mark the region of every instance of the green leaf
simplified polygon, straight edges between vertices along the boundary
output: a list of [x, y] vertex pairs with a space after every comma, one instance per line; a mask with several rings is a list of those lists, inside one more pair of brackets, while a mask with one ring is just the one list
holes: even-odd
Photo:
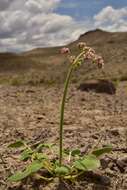
[[27, 158], [31, 158], [31, 156], [33, 153], [34, 152], [30, 149], [25, 149], [21, 154], [20, 160], [22, 160], [23, 161], [29, 159]]
[[60, 166], [62, 167], [57, 166], [55, 170], [55, 173], [60, 176], [63, 175], [68, 175], [70, 173], [70, 169], [69, 168], [65, 166]]
[[48, 169], [49, 173], [51, 173], [52, 175], [53, 169], [53, 164], [47, 159], [43, 159], [43, 166], [47, 171]]
[[86, 171], [98, 169], [96, 168], [100, 167], [100, 161], [95, 157], [97, 156], [92, 155], [88, 155], [86, 156], [82, 159], [75, 161], [74, 164], [75, 168], [77, 169]]
[[8, 180], [12, 182], [16, 182], [20, 181], [28, 176], [29, 176], [29, 172], [27, 171], [23, 171], [25, 172], [17, 172], [13, 175], [8, 178]]
[[110, 153], [112, 151], [112, 147], [113, 146], [109, 145], [105, 147], [100, 149], [95, 150], [91, 153], [94, 155], [97, 157], [98, 157], [106, 153]]
[[43, 167], [43, 162], [35, 161], [34, 161], [28, 166], [27, 166], [26, 170], [27, 170], [31, 173], [37, 172], [39, 170]]
[[71, 155], [73, 156], [80, 155], [80, 153], [81, 153], [79, 149], [74, 149], [73, 151], [72, 149]]
[[8, 178], [9, 181], [15, 182], [20, 181], [25, 178], [38, 171], [43, 167], [43, 163], [38, 161], [34, 161], [28, 166], [27, 166], [25, 170], [21, 172], [18, 172]]
[[7, 147], [12, 148], [19, 148], [26, 145], [25, 144], [23, 141], [19, 140], [14, 143], [12, 143]]
[[46, 154], [40, 153], [36, 153], [36, 158], [41, 161], [41, 160], [46, 159], [48, 159], [48, 156]]
[[54, 167], [57, 168], [55, 167], [59, 166], [59, 160], [53, 159], [52, 162]]
[[68, 149], [64, 149], [63, 152], [65, 155], [69, 155], [70, 154], [70, 150]]
[[81, 163], [81, 160], [78, 160], [74, 162], [74, 165], [76, 169], [81, 170], [87, 170], [85, 166]]
[[41, 151], [43, 147], [44, 148], [49, 148], [49, 149], [53, 147], [54, 145], [55, 144], [45, 143], [43, 144], [39, 144], [36, 149], [37, 151]]
[[46, 143], [44, 144], [43, 144], [45, 148], [51, 148], [55, 145], [50, 143]]

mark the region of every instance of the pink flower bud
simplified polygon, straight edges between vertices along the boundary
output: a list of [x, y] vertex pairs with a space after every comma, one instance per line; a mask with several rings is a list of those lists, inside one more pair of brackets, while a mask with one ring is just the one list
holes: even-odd
[[100, 56], [96, 56], [94, 60], [95, 62], [98, 66], [98, 68], [103, 68], [104, 66], [104, 61], [102, 57]]
[[61, 49], [60, 52], [62, 54], [69, 54], [70, 53], [70, 49], [66, 47], [65, 47]]
[[94, 59], [95, 57], [95, 52], [92, 48], [88, 50], [84, 55], [84, 59]]
[[90, 47], [89, 52], [95, 54], [95, 50], [91, 48]]
[[79, 42], [77, 46], [78, 46], [79, 49], [84, 49], [82, 48], [86, 47], [86, 43], [84, 42]]
[[104, 67], [104, 60], [103, 62], [102, 60], [98, 62], [98, 68], [100, 69]]
[[89, 51], [91, 48], [87, 46], [85, 47], [84, 48], [85, 52]]
[[69, 59], [70, 63], [73, 63], [76, 57], [72, 55], [68, 57], [70, 58]]

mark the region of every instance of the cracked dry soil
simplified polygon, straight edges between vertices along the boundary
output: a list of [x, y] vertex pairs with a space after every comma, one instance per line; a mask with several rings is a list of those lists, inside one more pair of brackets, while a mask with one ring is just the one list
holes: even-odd
[[34, 143], [41, 140], [45, 142], [50, 142], [58, 144], [59, 116], [60, 104], [63, 87], [53, 87], [49, 88], [45, 87], [37, 87], [23, 86], [19, 87], [5, 86], [0, 86], [0, 190], [31, 190], [35, 189], [42, 190], [40, 189], [49, 190], [63, 189], [86, 190], [127, 190], [127, 82], [121, 82], [118, 87], [115, 95], [101, 94], [93, 92], [82, 92], [73, 86], [70, 87], [66, 104], [65, 111], [64, 134], [64, 147], [70, 147], [79, 148], [86, 153], [90, 151], [96, 144], [99, 148], [108, 144], [112, 144], [113, 148], [112, 153], [106, 155], [101, 159], [102, 167], [94, 173], [88, 174], [80, 181], [75, 184], [65, 184], [61, 187], [58, 187], [57, 181], [44, 186], [44, 184], [35, 185], [31, 183], [27, 184], [14, 184], [7, 182], [7, 178], [10, 174], [12, 172], [22, 167], [20, 162], [16, 158], [18, 155], [18, 151], [11, 150], [7, 148], [9, 144], [19, 139], [23, 139], [31, 143]]

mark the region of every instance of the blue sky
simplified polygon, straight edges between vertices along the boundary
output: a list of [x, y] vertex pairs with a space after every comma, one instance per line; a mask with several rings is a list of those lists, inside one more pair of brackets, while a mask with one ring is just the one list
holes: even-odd
[[65, 45], [75, 40], [82, 34], [90, 30], [95, 30], [93, 29], [99, 28], [110, 32], [127, 31], [127, 0], [0, 0], [0, 51], [24, 51], [32, 49], [38, 47], [47, 47]]
[[127, 0], [62, 0], [62, 1], [60, 5], [57, 9], [57, 12], [61, 14], [66, 14], [71, 16], [75, 18], [76, 19], [80, 20], [86, 18], [92, 17], [93, 15], [98, 13], [98, 12], [102, 10], [102, 8], [109, 6], [111, 6], [116, 9], [118, 9], [127, 6]]

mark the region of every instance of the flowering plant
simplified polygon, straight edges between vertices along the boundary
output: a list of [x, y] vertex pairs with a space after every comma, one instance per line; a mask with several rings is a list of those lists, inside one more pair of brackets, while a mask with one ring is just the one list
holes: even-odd
[[77, 56], [71, 55], [71, 53], [70, 49], [65, 47], [61, 49], [61, 54], [67, 54], [71, 64], [69, 68], [69, 69], [65, 82], [65, 84], [63, 96], [61, 107], [61, 111], [60, 126], [60, 146], [59, 151], [60, 149], [59, 160], [59, 164], [61, 167], [62, 160], [62, 156], [63, 142], [63, 127], [64, 113], [65, 101], [67, 93], [68, 86], [71, 75], [73, 70], [78, 67], [82, 64], [87, 60], [91, 60], [90, 61], [98, 66], [98, 68], [103, 68], [104, 66], [104, 62], [103, 58], [95, 53], [94, 49], [91, 48], [85, 45], [87, 44], [83, 42], [81, 42], [77, 45], [80, 50], [80, 52]]
[[[31, 146], [22, 141], [18, 141], [9, 145], [9, 147], [14, 148], [18, 148], [22, 147], [21, 151], [20, 160], [24, 161], [29, 160], [30, 162], [23, 171], [17, 172], [8, 178], [9, 180], [15, 182], [19, 181], [28, 177], [41, 180], [50, 181], [54, 179], [55, 177], [59, 177], [60, 181], [63, 180], [69, 180], [73, 181], [82, 174], [87, 171], [95, 170], [100, 166], [100, 162], [99, 158], [102, 154], [110, 152], [113, 149], [109, 146], [99, 149], [95, 150], [91, 150], [89, 154], [83, 156], [79, 149], [69, 150], [65, 150], [63, 147], [63, 132], [64, 114], [65, 104], [68, 87], [72, 72], [76, 68], [83, 64], [86, 60], [90, 60], [94, 64], [96, 64], [98, 68], [103, 68], [104, 64], [102, 57], [97, 55], [93, 49], [87, 46], [84, 42], [81, 42], [77, 45], [80, 51], [77, 56], [72, 55], [70, 49], [65, 47], [61, 49], [61, 53], [67, 55], [70, 61], [70, 65], [65, 82], [64, 90], [62, 99], [61, 108], [60, 122], [59, 131], [59, 152], [60, 153], [56, 154], [58, 147], [56, 147], [52, 144], [44, 144], [40, 143], [35, 146], [31, 145]], [[45, 154], [45, 152], [50, 152], [51, 154], [55, 153], [54, 155], [50, 156], [49, 154]], [[60, 155], [59, 156], [59, 160], [56, 159], [56, 155]]]

